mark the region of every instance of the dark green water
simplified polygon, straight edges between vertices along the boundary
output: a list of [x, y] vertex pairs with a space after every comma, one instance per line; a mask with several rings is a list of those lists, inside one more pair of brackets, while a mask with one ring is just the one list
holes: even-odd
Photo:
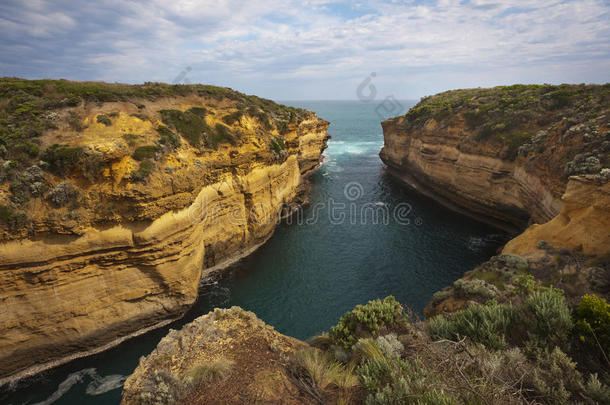
[[[465, 272], [490, 257], [505, 240], [504, 233], [447, 210], [430, 200], [414, 193], [386, 174], [378, 155], [383, 142], [382, 133], [374, 103], [350, 102], [295, 102], [291, 104], [312, 110], [331, 123], [329, 130], [333, 137], [328, 146], [326, 163], [313, 177], [312, 204], [290, 223], [281, 224], [269, 242], [250, 257], [236, 265], [225, 277], [203, 289], [199, 301], [186, 317], [170, 326], [174, 329], [217, 306], [238, 305], [253, 312], [280, 332], [303, 339], [328, 329], [346, 311], [371, 299], [393, 295], [401, 302], [420, 313], [434, 292], [451, 283]], [[0, 404], [119, 404], [122, 378], [132, 372], [141, 356], [149, 353], [169, 328], [163, 328], [127, 342], [102, 354], [73, 362], [4, 390], [0, 395]]]

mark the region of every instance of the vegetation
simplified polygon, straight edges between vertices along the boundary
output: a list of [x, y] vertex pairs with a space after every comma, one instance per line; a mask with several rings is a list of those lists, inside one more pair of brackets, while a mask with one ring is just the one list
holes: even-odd
[[358, 385], [358, 381], [357, 376], [353, 374], [352, 368], [346, 367], [333, 359], [329, 354], [316, 349], [304, 349], [297, 352], [288, 369], [290, 378], [295, 386], [318, 403], [327, 403], [324, 399], [328, 397], [330, 390], [339, 390], [341, 398], [349, 398], [351, 389]]
[[211, 362], [202, 364], [193, 368], [187, 373], [187, 377], [192, 384], [196, 385], [205, 384], [221, 380], [227, 377], [231, 372], [234, 362], [223, 357], [221, 357]]
[[224, 116], [222, 119], [227, 125], [233, 125], [234, 123], [239, 121], [243, 115], [243, 111], [242, 110], [238, 110], [234, 112]]
[[143, 146], [136, 148], [132, 156], [135, 159], [141, 161], [146, 159], [153, 158], [158, 153], [159, 149], [156, 145], [145, 145], [147, 146]]
[[83, 148], [79, 147], [72, 147], [65, 145], [54, 144], [42, 153], [41, 159], [48, 164], [48, 170], [58, 176], [65, 176], [77, 167], [81, 158], [83, 155]]
[[522, 85], [502, 86], [486, 89], [480, 88], [448, 91], [424, 98], [406, 114], [408, 126], [421, 127], [430, 117], [439, 121], [455, 119], [461, 115], [464, 119], [467, 127], [473, 134], [473, 140], [479, 142], [492, 140], [500, 142], [508, 146], [513, 155], [520, 146], [529, 141], [535, 133], [531, 128], [544, 126], [559, 121], [565, 116], [572, 116], [576, 114], [583, 114], [582, 121], [597, 117], [610, 104], [610, 85], [548, 85]]
[[130, 176], [130, 180], [133, 182], [145, 182], [147, 178], [154, 170], [155, 166], [153, 162], [149, 160], [145, 160], [140, 162], [138, 170], [131, 173]]
[[456, 341], [466, 337], [489, 348], [497, 350], [506, 347], [507, 344], [506, 337], [510, 327], [513, 326], [516, 319], [516, 311], [511, 305], [499, 304], [495, 301], [491, 301], [484, 305], [474, 305], [464, 310], [448, 316], [439, 315], [431, 320], [429, 326], [430, 336], [434, 339], [446, 339]]
[[339, 321], [337, 325], [332, 327], [330, 333], [330, 339], [334, 344], [341, 345], [346, 349], [350, 349], [356, 342], [358, 338], [369, 336], [377, 336], [382, 328], [391, 328], [404, 323], [408, 320], [407, 316], [404, 314], [402, 306], [397, 302], [393, 296], [389, 296], [382, 300], [379, 299], [370, 301], [365, 305], [358, 305], [351, 311], [346, 313]]
[[102, 124], [106, 126], [110, 126], [112, 125], [112, 121], [111, 120], [108, 116], [103, 114], [99, 114], [98, 116], [97, 114], [96, 120], [97, 122]]
[[218, 122], [215, 127], [215, 131], [210, 132], [206, 138], [206, 146], [217, 149], [220, 143], [225, 143], [235, 144], [236, 140], [230, 129], [226, 126]]
[[[524, 289], [525, 296], [516, 296], [514, 303], [501, 303], [491, 300], [481, 305], [474, 304], [463, 310], [432, 318], [429, 323], [408, 323], [399, 304], [391, 297], [358, 306], [341, 318], [337, 326], [331, 328], [331, 334], [317, 336], [310, 343], [322, 351], [308, 354], [308, 368], [319, 389], [312, 391], [310, 386], [298, 386], [303, 393], [315, 399], [331, 385], [325, 373], [349, 371], [358, 376], [358, 385], [343, 393], [347, 403], [356, 389], [365, 390], [365, 404], [502, 404], [525, 403], [559, 404], [578, 403], [588, 404], [607, 403], [610, 398], [609, 375], [610, 363], [594, 372], [573, 360], [573, 342], [587, 340], [581, 334], [594, 329], [596, 335], [607, 337], [609, 312], [606, 301], [594, 296], [585, 296], [572, 314], [561, 291], [553, 287], [543, 288]], [[599, 359], [600, 347], [594, 343], [588, 350], [595, 353]]]
[[137, 141], [140, 137], [140, 136], [131, 133], [127, 133], [122, 135], [122, 138], [126, 141], [128, 145], [132, 147], [136, 145]]
[[4, 205], [0, 205], [0, 222], [1, 222], [7, 225], [9, 229], [13, 230], [19, 228], [27, 223], [27, 217], [25, 213], [21, 213], [17, 212], [9, 206]]
[[202, 138], [211, 132], [211, 130], [205, 121], [205, 109], [190, 109], [184, 112], [177, 110], [160, 110], [159, 112], [164, 123], [168, 127], [175, 130], [191, 143], [192, 146], [199, 147], [201, 144]]
[[159, 144], [165, 146], [169, 147], [171, 149], [177, 149], [181, 144], [180, 137], [173, 132], [167, 127], [163, 125], [159, 125], [157, 128], [157, 132], [160, 134]]

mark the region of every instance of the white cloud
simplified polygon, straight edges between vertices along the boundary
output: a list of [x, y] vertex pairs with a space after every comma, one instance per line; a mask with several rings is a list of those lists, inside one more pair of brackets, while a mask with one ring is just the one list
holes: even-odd
[[[513, 0], [472, 0], [466, 4], [460, 0], [444, 0], [436, 2], [400, 1], [347, 2], [316, 0], [302, 2], [273, 0], [262, 2], [223, 0], [214, 2], [186, 0], [155, 0], [151, 2], [125, 2], [106, 0], [77, 7], [67, 0], [51, 3], [38, 0], [25, 6], [20, 3], [0, 5], [1, 13], [13, 17], [0, 19], [2, 74], [38, 76], [53, 75], [78, 79], [98, 79], [139, 82], [147, 80], [171, 81], [185, 66], [191, 66], [190, 80], [221, 84], [270, 97], [289, 98], [351, 98], [359, 80], [373, 71], [380, 72], [377, 79], [384, 92], [403, 91], [397, 96], [412, 97], [441, 90], [445, 87], [461, 87], [480, 77], [483, 85], [509, 82], [554, 81], [610, 81], [608, 70], [601, 70], [610, 62], [610, 5], [604, 0], [541, 0], [535, 3]], [[48, 58], [47, 67], [41, 60], [41, 51]], [[15, 54], [5, 55], [9, 50], [22, 49]], [[553, 76], [544, 81], [545, 73]]]

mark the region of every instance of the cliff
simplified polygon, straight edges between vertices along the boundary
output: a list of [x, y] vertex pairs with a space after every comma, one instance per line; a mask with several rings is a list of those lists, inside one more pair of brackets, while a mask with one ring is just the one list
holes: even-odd
[[290, 211], [290, 203], [300, 201], [307, 191], [306, 176], [316, 168], [326, 144], [328, 123], [303, 110], [278, 105], [270, 101], [213, 86], [148, 84], [137, 86], [45, 80], [31, 81], [0, 79], [0, 158], [0, 301], [3, 311], [0, 327], [0, 377], [14, 377], [36, 371], [92, 350], [100, 350], [142, 330], [181, 316], [195, 300], [200, 277], [254, 250], [271, 235], [279, 218]]
[[549, 86], [515, 86], [488, 89], [456, 90], [425, 98], [405, 115], [382, 122], [385, 143], [380, 155], [393, 173], [415, 187], [446, 204], [513, 231], [520, 231], [531, 223], [543, 223], [553, 218], [560, 212], [562, 205], [561, 197], [571, 175], [595, 174], [606, 179], [610, 174], [602, 169], [610, 166], [610, 138], [608, 114], [610, 99], [610, 86]]
[[380, 155], [391, 173], [422, 192], [452, 208], [504, 228], [518, 235], [503, 248], [503, 254], [469, 272], [452, 286], [436, 294], [425, 312], [428, 316], [465, 307], [471, 302], [509, 298], [524, 275], [533, 274], [538, 280], [565, 288], [572, 301], [591, 290], [605, 296], [610, 265], [608, 258], [610, 251], [610, 85], [516, 85], [507, 87], [450, 91], [423, 99], [405, 115], [382, 122], [385, 143]]
[[[160, 341], [156, 349], [149, 355], [141, 358], [138, 366], [124, 384], [122, 404], [173, 403], [203, 404], [208, 403], [241, 404], [250, 402], [298, 404], [308, 403], [293, 385], [287, 375], [287, 358], [308, 344], [280, 334], [257, 318], [254, 314], [237, 307], [229, 309], [218, 309], [198, 318], [177, 331], [173, 330]], [[162, 387], [160, 383], [164, 383], [167, 388]]]

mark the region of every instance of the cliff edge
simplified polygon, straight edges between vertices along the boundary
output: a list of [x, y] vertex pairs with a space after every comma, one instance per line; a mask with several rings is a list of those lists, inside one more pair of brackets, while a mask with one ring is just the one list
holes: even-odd
[[81, 354], [103, 349], [133, 334], [182, 315], [196, 299], [200, 277], [252, 251], [270, 237], [278, 220], [290, 212], [291, 203], [304, 199], [307, 189], [306, 177], [317, 167], [328, 138], [328, 123], [309, 112], [215, 86], [150, 84], [138, 85], [72, 82], [61, 80], [28, 80], [0, 78], [0, 301], [3, 311], [0, 327], [0, 380], [38, 371]]

